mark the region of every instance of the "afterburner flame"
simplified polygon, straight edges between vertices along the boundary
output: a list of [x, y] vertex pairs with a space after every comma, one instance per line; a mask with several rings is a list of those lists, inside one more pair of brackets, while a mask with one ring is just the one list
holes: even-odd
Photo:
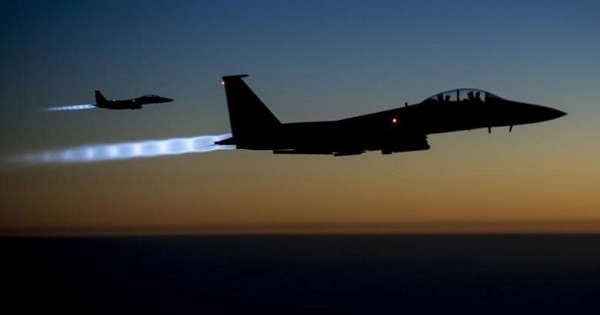
[[80, 110], [93, 109], [98, 108], [93, 104], [79, 104], [81, 105], [77, 105], [59, 106], [46, 108], [43, 110], [48, 111], [69, 111]]
[[32, 153], [23, 155], [15, 159], [16, 161], [28, 164], [33, 164], [48, 163], [52, 164], [63, 163], [85, 163], [116, 160], [121, 160], [137, 158], [144, 158], [193, 153], [201, 153], [219, 150], [235, 150], [235, 146], [223, 145], [215, 145], [214, 143], [231, 137], [231, 134], [224, 134], [220, 135], [206, 135], [184, 138], [175, 138], [160, 140], [146, 140], [135, 142], [127, 142], [111, 144], [99, 144], [79, 146], [70, 148]]

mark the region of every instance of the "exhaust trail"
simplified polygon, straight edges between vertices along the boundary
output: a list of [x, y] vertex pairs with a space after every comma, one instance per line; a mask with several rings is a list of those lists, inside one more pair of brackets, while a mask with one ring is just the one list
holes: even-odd
[[56, 150], [52, 150], [26, 154], [11, 159], [15, 162], [32, 165], [33, 164], [55, 164], [78, 163], [88, 163], [105, 161], [122, 160], [138, 158], [145, 158], [193, 153], [201, 153], [219, 150], [234, 150], [237, 148], [233, 145], [215, 145], [214, 143], [231, 137], [231, 134], [224, 134], [220, 135], [206, 135], [184, 138], [175, 138], [159, 140], [146, 140], [134, 142], [126, 142], [110, 144], [102, 144], [86, 145]]
[[42, 110], [44, 111], [69, 111], [82, 110], [93, 109], [98, 108], [93, 104], [79, 104], [81, 105], [75, 105], [61, 106], [49, 107]]

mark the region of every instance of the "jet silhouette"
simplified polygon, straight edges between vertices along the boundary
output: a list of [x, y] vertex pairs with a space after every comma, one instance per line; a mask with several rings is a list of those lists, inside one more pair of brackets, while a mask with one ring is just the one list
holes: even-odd
[[409, 151], [428, 150], [427, 135], [432, 134], [483, 128], [488, 128], [490, 133], [492, 127], [509, 126], [511, 132], [514, 125], [519, 125], [546, 121], [566, 115], [564, 112], [547, 107], [508, 100], [479, 89], [457, 89], [436, 94], [419, 103], [385, 111], [333, 121], [323, 121], [292, 123], [281, 123], [275, 116], [247, 85], [242, 79], [248, 75], [223, 76], [232, 133], [232, 137], [215, 143], [221, 145], [236, 145], [237, 149], [260, 150], [271, 150], [276, 154], [322, 154], [338, 156], [354, 155], [379, 150], [384, 154]]
[[140, 97], [126, 100], [108, 100], [102, 95], [100, 91], [96, 90], [95, 95], [96, 102], [95, 106], [99, 108], [112, 109], [120, 110], [121, 109], [141, 109], [142, 105], [151, 104], [164, 103], [173, 101], [173, 99], [163, 97], [151, 94], [144, 95]]

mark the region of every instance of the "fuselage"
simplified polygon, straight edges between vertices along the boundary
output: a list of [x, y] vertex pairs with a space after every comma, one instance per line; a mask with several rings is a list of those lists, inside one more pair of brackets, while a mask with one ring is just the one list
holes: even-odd
[[172, 99], [156, 95], [150, 94], [136, 98], [125, 100], [105, 100], [97, 101], [96, 106], [100, 108], [119, 110], [128, 109], [141, 109], [142, 105], [151, 104], [156, 104], [170, 102], [174, 100]]
[[318, 154], [351, 155], [379, 149], [383, 154], [430, 149], [426, 136], [432, 134], [475, 129], [511, 126], [534, 123], [553, 119], [563, 116], [564, 112], [543, 106], [507, 100], [485, 91], [476, 89], [457, 89], [436, 94], [419, 103], [379, 112], [339, 120], [291, 123], [281, 123], [266, 106], [242, 80], [246, 75], [223, 76], [233, 137], [215, 144], [236, 145], [239, 149], [262, 150], [271, 150], [275, 153], [288, 154]]
[[[527, 124], [549, 120], [563, 116], [566, 113], [547, 107], [507, 100], [497, 97], [489, 97], [484, 100], [467, 99], [456, 101], [440, 101], [429, 99], [417, 104], [355, 117], [334, 121], [310, 122], [280, 124], [278, 131], [262, 135], [265, 141], [248, 148], [255, 149], [285, 150], [292, 148], [309, 151], [321, 150], [325, 154], [348, 150], [376, 150], [388, 147], [392, 148], [400, 143], [419, 143], [418, 139], [430, 134], [486, 128]], [[424, 145], [410, 146], [406, 148], [429, 148]]]

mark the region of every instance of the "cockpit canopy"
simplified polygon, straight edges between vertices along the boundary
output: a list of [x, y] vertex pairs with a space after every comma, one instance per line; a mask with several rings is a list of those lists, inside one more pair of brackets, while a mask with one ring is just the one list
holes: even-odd
[[470, 88], [463, 88], [448, 91], [436, 94], [426, 99], [425, 98], [425, 102], [445, 102], [449, 103], [470, 101], [471, 102], [483, 102], [489, 101], [493, 99], [501, 99], [501, 98], [493, 94], [483, 90]]
[[152, 94], [146, 94], [142, 97], [151, 98], [156, 98], [160, 96], [153, 94]]

